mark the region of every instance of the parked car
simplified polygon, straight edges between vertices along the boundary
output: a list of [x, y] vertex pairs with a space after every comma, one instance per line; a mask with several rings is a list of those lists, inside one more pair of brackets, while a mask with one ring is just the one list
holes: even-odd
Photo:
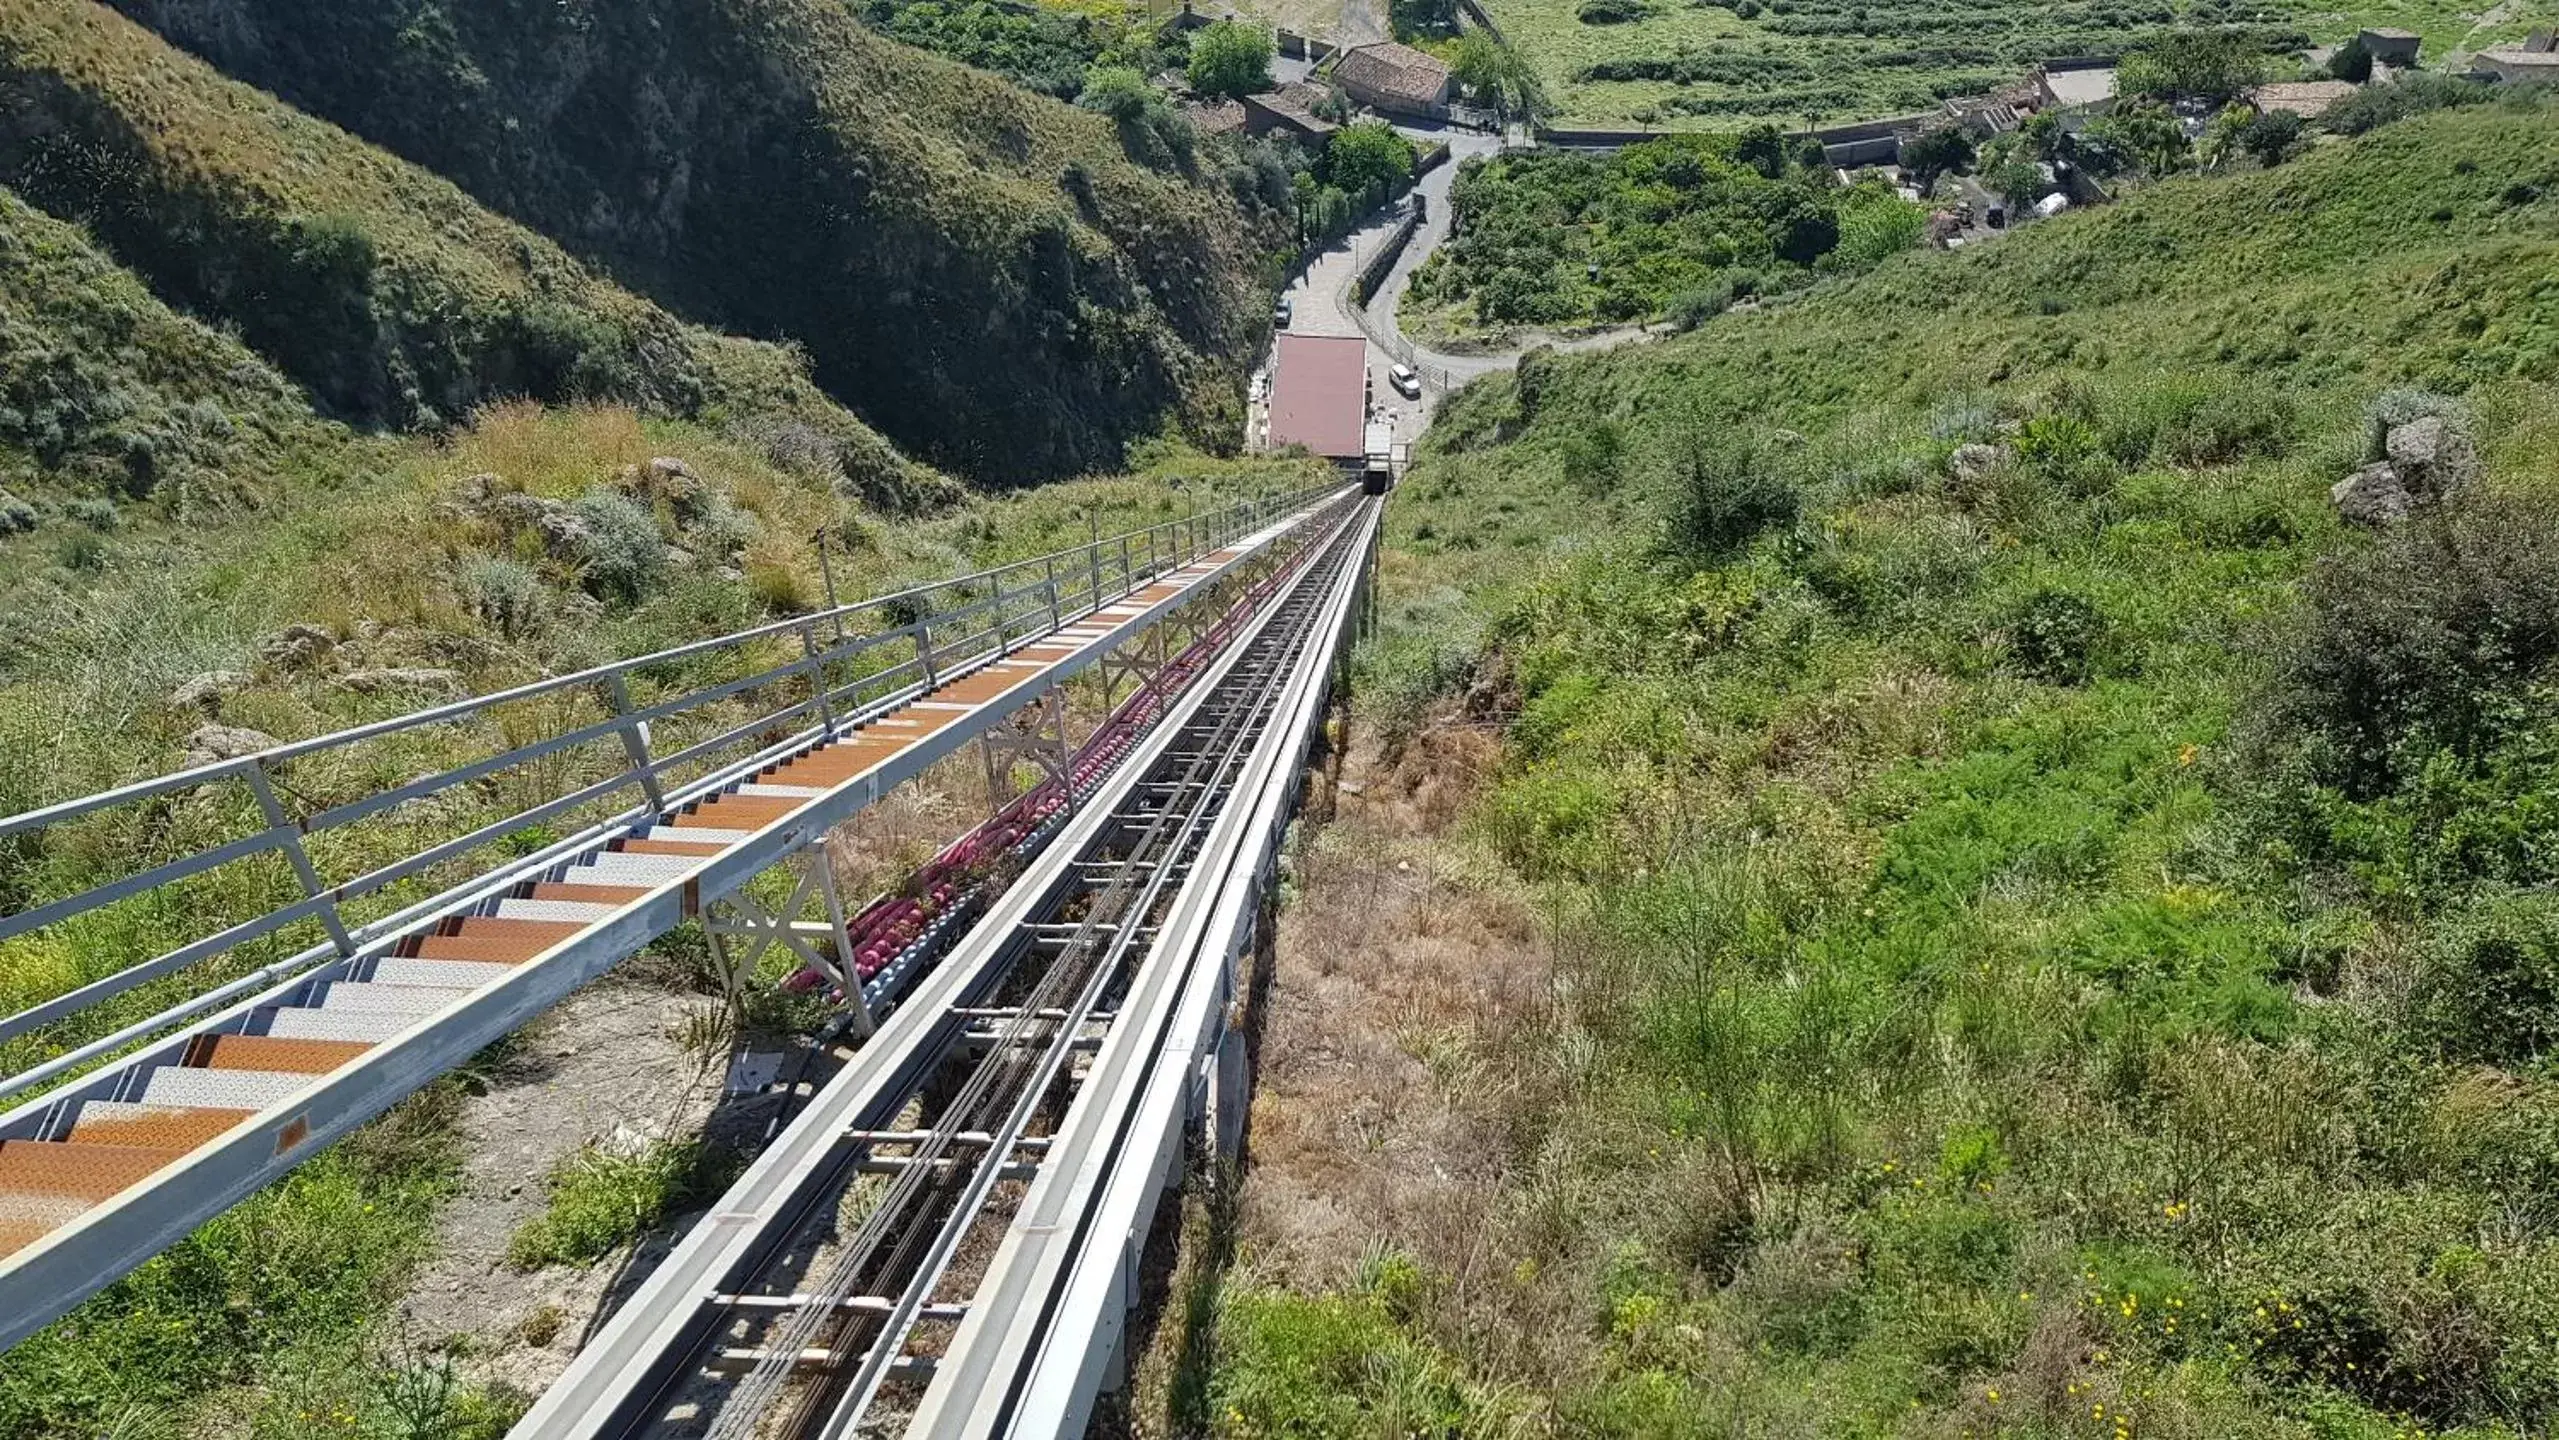
[[1273, 317], [1274, 328], [1285, 331], [1291, 327], [1293, 316], [1293, 300], [1289, 297], [1284, 296], [1279, 298], [1275, 306]]
[[1389, 379], [1394, 388], [1408, 398], [1417, 399], [1421, 396], [1421, 382], [1415, 371], [1401, 362], [1390, 366]]

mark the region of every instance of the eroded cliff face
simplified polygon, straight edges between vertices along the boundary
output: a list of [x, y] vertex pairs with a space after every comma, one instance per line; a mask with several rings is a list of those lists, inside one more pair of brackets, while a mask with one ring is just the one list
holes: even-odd
[[1260, 316], [1251, 237], [1224, 195], [1129, 163], [1105, 121], [877, 36], [826, 0], [114, 0], [119, 8], [230, 72], [434, 170], [693, 319], [800, 344], [826, 387], [911, 451], [988, 481], [1031, 481], [1112, 464], [1129, 439], [1174, 421], [1210, 441], [1227, 432]]

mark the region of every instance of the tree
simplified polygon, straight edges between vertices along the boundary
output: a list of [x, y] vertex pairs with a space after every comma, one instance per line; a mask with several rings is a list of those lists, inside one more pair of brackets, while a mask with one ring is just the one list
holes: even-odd
[[1481, 31], [1469, 30], [1460, 37], [1450, 65], [1453, 78], [1477, 98], [1505, 116], [1532, 120], [1546, 108], [1542, 83], [1532, 68], [1515, 51]]
[[1974, 148], [1969, 138], [1958, 128], [1947, 126], [1927, 132], [1901, 146], [1901, 167], [1924, 187], [1942, 174], [1959, 170], [1970, 164], [1974, 157]]
[[2270, 168], [2282, 163], [2302, 142], [2305, 126], [2302, 116], [2290, 111], [2272, 110], [2258, 115], [2245, 126], [2239, 135], [2239, 144], [2262, 165]]
[[1775, 125], [1763, 123], [1742, 131], [1736, 144], [1735, 159], [1759, 173], [1764, 178], [1774, 180], [1782, 177], [1786, 167], [1786, 145]]
[[2040, 197], [2044, 186], [2043, 172], [2034, 163], [2021, 159], [2012, 159], [1985, 173], [1982, 180], [1985, 187], [2002, 196], [2012, 214], [2026, 210]]
[[2205, 30], [2172, 31], [2151, 44], [2126, 55], [2118, 68], [2117, 93], [2166, 101], [2191, 100], [2219, 103], [2239, 96], [2262, 80], [2263, 59], [2241, 32]]
[[1203, 28], [1192, 42], [1187, 78], [1192, 89], [1200, 94], [1235, 98], [1258, 91], [1268, 86], [1274, 50], [1271, 36], [1262, 30], [1232, 21], [1221, 21]]
[[1371, 121], [1345, 127], [1334, 134], [1326, 151], [1327, 180], [1332, 186], [1353, 194], [1409, 175], [1414, 162], [1413, 144], [1384, 123]]
[[2373, 70], [2374, 60], [2358, 35], [2332, 53], [2327, 62], [2328, 73], [2334, 78], [2360, 85], [2369, 81]]
[[2171, 173], [2184, 166], [2190, 147], [2179, 119], [2160, 104], [2127, 100], [2091, 129], [2107, 144], [2133, 158], [2153, 177]]
[[2036, 158], [2049, 162], [2066, 162], [2071, 158], [2072, 136], [2062, 125], [2060, 115], [2050, 109], [2027, 116], [2018, 132], [2027, 147]]

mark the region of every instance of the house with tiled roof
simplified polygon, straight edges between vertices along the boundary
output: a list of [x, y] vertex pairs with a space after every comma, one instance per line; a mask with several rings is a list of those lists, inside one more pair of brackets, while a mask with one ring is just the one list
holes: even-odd
[[1454, 84], [1449, 67], [1435, 57], [1396, 42], [1379, 42], [1349, 48], [1339, 59], [1332, 78], [1354, 101], [1386, 114], [1445, 119]]
[[2331, 79], [2312, 81], [2271, 83], [2260, 85], [2248, 92], [2246, 98], [2261, 112], [2287, 111], [2308, 120], [2317, 118], [2338, 102], [2355, 93], [2358, 87], [2347, 81]]

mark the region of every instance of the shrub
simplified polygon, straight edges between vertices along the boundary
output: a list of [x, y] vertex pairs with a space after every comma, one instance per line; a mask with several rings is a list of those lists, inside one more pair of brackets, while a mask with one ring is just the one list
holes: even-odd
[[2005, 625], [2010, 663], [2025, 676], [2056, 685], [2080, 685], [2094, 674], [2096, 658], [2108, 632], [2104, 617], [2093, 603], [2081, 595], [2046, 588], [2026, 597], [2010, 614]]
[[1802, 508], [1801, 492], [1786, 460], [1755, 436], [1732, 437], [1692, 422], [1671, 436], [1671, 489], [1667, 527], [1668, 546], [1680, 556], [1707, 561], [1723, 560], [1768, 528], [1792, 523]]
[[0, 490], [0, 536], [32, 531], [38, 523], [37, 511], [31, 505], [13, 494]]
[[2331, 77], [2359, 85], [2366, 83], [2371, 77], [2374, 61], [2359, 35], [2350, 39], [2330, 55], [2326, 68]]
[[2321, 118], [2325, 128], [2339, 135], [2354, 136], [2412, 116], [2440, 109], [2486, 103], [2496, 98], [2493, 88], [2450, 75], [2421, 71], [2401, 75], [2389, 85], [2364, 87], [2333, 105]]
[[616, 1153], [593, 1145], [566, 1159], [548, 1180], [549, 1204], [544, 1214], [526, 1223], [510, 1240], [509, 1263], [527, 1270], [554, 1263], [585, 1264], [600, 1258], [639, 1235], [706, 1189], [705, 1149], [697, 1142], [659, 1141], [633, 1153]]
[[465, 603], [474, 615], [510, 639], [519, 639], [541, 628], [544, 612], [544, 593], [539, 577], [525, 564], [505, 557], [485, 556], [470, 561], [462, 571], [460, 588]]
[[2451, 1059], [2511, 1066], [2559, 1049], [2559, 896], [2546, 893], [2504, 893], [2482, 898], [2435, 926], [2428, 937], [2417, 993], [2417, 1011], [2437, 1049]]
[[586, 587], [600, 596], [636, 601], [655, 581], [665, 566], [665, 545], [654, 516], [648, 509], [614, 490], [596, 489], [583, 496], [572, 506], [576, 516], [588, 529], [582, 543]]
[[1331, 185], [1354, 195], [1410, 175], [1415, 159], [1413, 143], [1382, 122], [1364, 122], [1337, 131], [1328, 143], [1325, 157], [1326, 179]]
[[65, 514], [99, 532], [112, 532], [117, 529], [120, 521], [120, 513], [113, 501], [95, 497], [82, 497], [69, 502], [64, 506]]
[[1581, 0], [1576, 12], [1577, 17], [1582, 23], [1592, 25], [1608, 25], [1633, 22], [1643, 20], [1649, 12], [1644, 0]]
[[2377, 543], [2332, 554], [2317, 564], [2305, 585], [2305, 604], [2296, 625], [2277, 642], [2274, 677], [2259, 713], [2272, 734], [2301, 749], [2315, 777], [2360, 800], [2384, 793], [2415, 772], [2434, 750], [2472, 759], [2486, 753], [2516, 722], [2514, 703], [2559, 655], [2559, 503], [2543, 497], [2472, 493], [2464, 493], [2389, 530]]
[[2274, 110], [2258, 114], [2240, 130], [2238, 144], [2262, 165], [2270, 167], [2281, 163], [2298, 148], [2304, 135], [2305, 123], [2299, 115], [2290, 111]]

